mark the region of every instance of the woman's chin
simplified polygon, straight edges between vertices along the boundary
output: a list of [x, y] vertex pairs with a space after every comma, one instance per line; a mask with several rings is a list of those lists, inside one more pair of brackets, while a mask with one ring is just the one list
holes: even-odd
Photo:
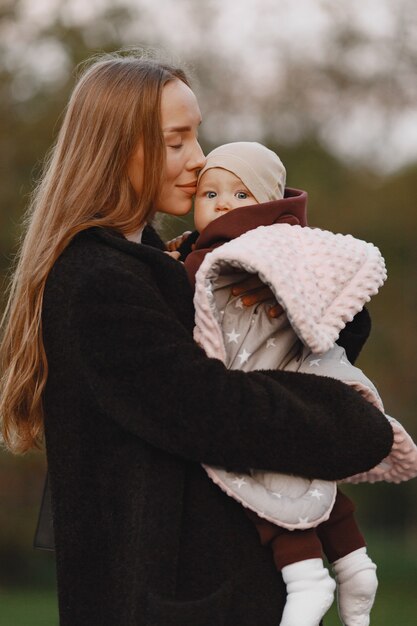
[[157, 209], [158, 212], [163, 213], [167, 215], [177, 216], [178, 217], [186, 215], [191, 211], [192, 207], [192, 199], [191, 197], [184, 200], [184, 199], [179, 200], [175, 199], [165, 205], [165, 203], [161, 204]]

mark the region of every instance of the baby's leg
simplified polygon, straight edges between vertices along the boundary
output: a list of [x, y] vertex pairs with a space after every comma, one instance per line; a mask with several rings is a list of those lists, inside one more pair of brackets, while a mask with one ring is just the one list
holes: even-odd
[[277, 569], [281, 570], [283, 578], [287, 588], [287, 598], [280, 626], [318, 626], [322, 618], [333, 602], [335, 583], [323, 565], [321, 544], [314, 529], [289, 531], [268, 522], [258, 517], [254, 513], [249, 513], [249, 517], [253, 520], [257, 528], [262, 545], [270, 545]]
[[354, 517], [354, 505], [350, 499], [338, 491], [336, 502], [329, 519], [317, 528], [317, 533], [320, 538], [325, 553], [332, 564], [336, 576], [338, 595], [338, 604], [340, 617], [345, 626], [368, 626], [370, 622], [370, 612], [373, 605], [378, 583], [376, 575], [376, 566], [366, 553], [365, 541]]

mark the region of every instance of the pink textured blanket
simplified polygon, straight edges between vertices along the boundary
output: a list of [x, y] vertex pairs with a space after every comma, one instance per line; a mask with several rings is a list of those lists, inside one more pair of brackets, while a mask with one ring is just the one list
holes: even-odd
[[[266, 227], [261, 226], [242, 235], [207, 254], [196, 276], [195, 306], [196, 310], [195, 338], [209, 356], [225, 361], [225, 351], [219, 316], [212, 293], [217, 278], [220, 274], [230, 272], [230, 268], [257, 274], [264, 283], [270, 286], [277, 300], [283, 307], [295, 332], [312, 353], [324, 353], [332, 348], [341, 330], [379, 289], [386, 278], [385, 263], [378, 249], [374, 245], [348, 235], [336, 234], [318, 229], [285, 224], [277, 224]], [[390, 418], [394, 432], [394, 445], [390, 456], [370, 471], [347, 480], [354, 482], [387, 480], [396, 483], [417, 476], [417, 447], [400, 423]], [[383, 410], [380, 399], [359, 384], [357, 390]]]

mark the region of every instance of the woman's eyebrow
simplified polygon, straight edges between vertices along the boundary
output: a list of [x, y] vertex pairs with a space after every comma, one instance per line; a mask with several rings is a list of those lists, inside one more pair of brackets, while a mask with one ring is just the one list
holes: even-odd
[[[180, 126], [176, 127], [171, 127], [163, 129], [163, 132], [188, 132], [192, 130], [192, 127], [190, 126]], [[202, 124], [201, 123], [201, 121], [200, 121], [198, 125]]]
[[163, 128], [163, 132], [186, 132], [191, 130], [191, 127], [189, 126], [183, 126], [181, 127], [172, 127], [164, 129]]

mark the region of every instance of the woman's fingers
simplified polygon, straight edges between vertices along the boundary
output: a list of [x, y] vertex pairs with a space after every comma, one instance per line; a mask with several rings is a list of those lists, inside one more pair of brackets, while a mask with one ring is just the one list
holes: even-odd
[[242, 303], [246, 306], [250, 306], [254, 304], [270, 300], [274, 298], [273, 294], [269, 287], [263, 286], [248, 293], [244, 295], [241, 299]]
[[284, 311], [282, 306], [278, 303], [270, 307], [270, 309], [268, 311], [268, 316], [272, 318], [276, 318], [280, 316]]
[[[241, 298], [242, 303], [246, 306], [250, 306], [254, 304], [258, 304], [263, 302], [270, 301], [275, 298], [272, 292], [268, 287], [265, 287], [254, 291], [246, 295]], [[268, 310], [268, 316], [272, 318], [276, 318], [280, 316], [283, 312], [283, 307], [275, 301], [275, 304], [272, 304]]]
[[167, 242], [166, 243], [166, 244], [168, 251], [172, 252], [177, 250], [181, 245], [189, 236], [191, 233], [191, 231], [186, 231], [181, 235], [180, 235], [173, 239]]
[[164, 251], [165, 254], [167, 254], [173, 258], [173, 259], [178, 260], [180, 256], [180, 253], [176, 251]]
[[249, 275], [246, 279], [236, 284], [232, 289], [232, 295], [239, 296], [245, 293], [264, 286], [264, 285], [257, 275]]
[[282, 306], [275, 301], [275, 296], [269, 287], [264, 284], [259, 278], [258, 275], [250, 275], [248, 278], [235, 285], [232, 289], [232, 294], [235, 296], [242, 296], [241, 300], [244, 305], [247, 306], [273, 300], [274, 302], [268, 310], [268, 316], [272, 318], [278, 318], [283, 312]]

